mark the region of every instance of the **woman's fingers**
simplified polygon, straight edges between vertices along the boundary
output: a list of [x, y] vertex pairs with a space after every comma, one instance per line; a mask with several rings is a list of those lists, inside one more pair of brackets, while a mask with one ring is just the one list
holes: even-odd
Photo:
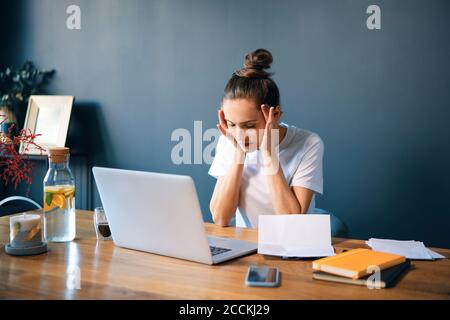
[[271, 145], [271, 135], [273, 127], [274, 112], [274, 108], [272, 106], [269, 110], [269, 113], [267, 117], [266, 124], [264, 132], [264, 148], [268, 151]]
[[270, 107], [268, 116], [266, 120], [266, 128], [271, 129], [273, 125], [274, 115], [274, 107]]
[[222, 109], [219, 109], [218, 112], [219, 124], [217, 124], [217, 126], [222, 135], [224, 135], [226, 138], [227, 136], [227, 132], [228, 126], [227, 128], [226, 122], [224, 117], [224, 113]]
[[[278, 121], [280, 118], [282, 114], [282, 112], [280, 107], [279, 105], [275, 107], [274, 108], [274, 121]], [[279, 112], [277, 114], [276, 116], [275, 113], [278, 109]]]
[[218, 112], [219, 124], [223, 127], [221, 128], [228, 129], [225, 118], [224, 114], [223, 109], [219, 109]]
[[269, 114], [268, 106], [266, 104], [262, 104], [264, 105], [261, 105], [261, 110], [263, 114], [265, 121], [267, 122]]
[[269, 108], [268, 106], [263, 104], [261, 107], [262, 112], [265, 119], [265, 128], [264, 132], [266, 136], [268, 130], [272, 128], [273, 118], [273, 107]]
[[217, 127], [219, 131], [220, 131], [222, 135], [226, 136], [226, 130], [219, 124], [217, 124]]

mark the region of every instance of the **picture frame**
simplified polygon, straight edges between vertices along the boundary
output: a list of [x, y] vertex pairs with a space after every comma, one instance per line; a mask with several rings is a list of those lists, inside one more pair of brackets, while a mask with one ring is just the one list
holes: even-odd
[[32, 95], [29, 99], [27, 111], [24, 126], [27, 133], [40, 134], [35, 138], [34, 142], [47, 151], [43, 153], [32, 145], [25, 146], [22, 142], [18, 153], [32, 155], [47, 154], [48, 148], [55, 147], [64, 147], [67, 137], [74, 97], [74, 96], [39, 95]]

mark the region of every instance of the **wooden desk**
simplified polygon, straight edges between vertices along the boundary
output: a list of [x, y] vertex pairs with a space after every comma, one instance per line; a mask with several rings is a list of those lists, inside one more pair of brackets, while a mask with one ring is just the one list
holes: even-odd
[[[275, 257], [256, 254], [224, 263], [220, 265], [212, 266], [115, 247], [111, 241], [106, 242], [96, 241], [92, 220], [92, 211], [77, 211], [77, 239], [70, 243], [49, 244], [50, 251], [44, 255], [25, 257], [15, 257], [5, 254], [3, 247], [9, 240], [8, 217], [0, 218], [0, 298], [25, 299], [227, 299], [450, 299], [450, 250], [436, 249], [439, 253], [446, 255], [447, 259], [439, 261], [413, 261], [413, 267], [395, 287], [390, 289], [371, 290], [363, 287], [312, 280], [311, 261], [288, 261]], [[280, 288], [253, 288], [245, 286], [244, 279], [247, 269], [250, 264], [273, 266], [278, 266], [282, 274]], [[257, 240], [257, 230], [234, 228], [222, 228], [206, 223], [206, 229], [209, 234], [253, 241]], [[82, 287], [78, 289], [67, 289], [67, 271], [70, 266], [79, 266]], [[364, 247], [363, 241], [356, 240], [334, 239], [333, 243], [336, 249]]]

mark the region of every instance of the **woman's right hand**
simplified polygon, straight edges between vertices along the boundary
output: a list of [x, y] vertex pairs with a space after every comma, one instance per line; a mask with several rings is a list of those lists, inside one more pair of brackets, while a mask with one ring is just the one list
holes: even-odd
[[219, 123], [216, 125], [222, 135], [225, 136], [224, 153], [227, 162], [231, 162], [227, 172], [227, 173], [218, 177], [210, 203], [210, 209], [214, 223], [223, 227], [228, 226], [231, 219], [235, 214], [239, 201], [240, 188], [246, 154], [235, 139], [231, 131], [228, 127], [226, 122], [224, 113], [222, 107], [218, 112]]
[[236, 163], [243, 164], [245, 159], [246, 153], [240, 146], [234, 137], [229, 131], [225, 118], [224, 112], [222, 108], [221, 107], [218, 111], [218, 118], [219, 122], [217, 125], [217, 127], [222, 135], [226, 137], [227, 140], [231, 142], [234, 147], [234, 160], [238, 162]]

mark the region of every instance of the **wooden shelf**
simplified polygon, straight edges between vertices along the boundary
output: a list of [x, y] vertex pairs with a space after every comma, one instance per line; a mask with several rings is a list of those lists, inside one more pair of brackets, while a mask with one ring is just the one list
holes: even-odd
[[[30, 160], [46, 160], [48, 159], [48, 155], [47, 154], [39, 155], [28, 155], [24, 154], [23, 156], [26, 158], [28, 158]], [[70, 157], [70, 158], [75, 157], [86, 157], [89, 155], [82, 153], [78, 153], [72, 154], [71, 152]], [[12, 158], [12, 156], [10, 155], [4, 155], [0, 154], [0, 158]]]

